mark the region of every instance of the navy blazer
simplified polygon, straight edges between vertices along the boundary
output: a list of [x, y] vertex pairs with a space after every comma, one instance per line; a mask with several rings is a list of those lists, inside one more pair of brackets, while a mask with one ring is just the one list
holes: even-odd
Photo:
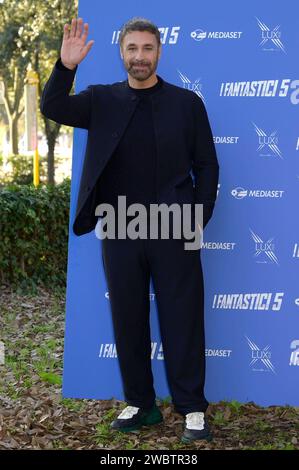
[[[202, 100], [193, 92], [166, 82], [160, 77], [163, 85], [151, 96], [157, 149], [157, 202], [162, 203], [202, 203], [204, 208], [203, 217], [204, 228], [212, 215], [217, 193], [219, 168], [211, 130], [206, 110]], [[89, 130], [73, 228], [74, 234], [79, 235], [87, 233], [94, 229], [98, 219], [95, 213], [95, 207], [103, 201], [98, 200], [97, 189], [103, 169], [114, 152], [124, 133], [139, 100], [128, 85], [128, 80], [106, 85], [91, 85], [86, 90], [74, 95], [69, 95], [77, 68], [72, 71], [64, 68], [58, 59], [42, 93], [40, 110], [46, 117], [61, 124]], [[194, 185], [191, 174], [194, 176]]]

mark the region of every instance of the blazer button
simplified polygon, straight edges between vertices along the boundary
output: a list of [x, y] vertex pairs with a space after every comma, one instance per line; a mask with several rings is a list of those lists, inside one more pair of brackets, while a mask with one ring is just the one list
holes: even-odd
[[112, 134], [112, 137], [117, 138], [119, 135], [120, 134], [116, 131], [115, 130]]

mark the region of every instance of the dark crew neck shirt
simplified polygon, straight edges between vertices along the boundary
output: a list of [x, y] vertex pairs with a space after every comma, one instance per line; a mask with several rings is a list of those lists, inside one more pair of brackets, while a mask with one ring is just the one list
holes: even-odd
[[[154, 86], [143, 89], [132, 88], [127, 84], [131, 91], [138, 97], [139, 101], [127, 127], [117, 147], [104, 169], [99, 179], [97, 189], [98, 201], [111, 204], [115, 209], [115, 213], [117, 216], [117, 203], [119, 195], [126, 196], [126, 207], [134, 203], [141, 203], [149, 210], [149, 203], [157, 203], [157, 187], [156, 176], [157, 154], [156, 142], [152, 108], [152, 103], [151, 96], [161, 88], [162, 82], [161, 78], [157, 77], [158, 81]], [[132, 216], [126, 220], [136, 217]]]

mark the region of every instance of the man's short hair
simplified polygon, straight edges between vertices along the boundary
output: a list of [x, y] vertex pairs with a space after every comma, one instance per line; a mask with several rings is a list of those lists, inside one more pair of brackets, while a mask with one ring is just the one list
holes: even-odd
[[145, 18], [139, 17], [134, 17], [128, 21], [122, 26], [120, 34], [119, 39], [120, 46], [122, 46], [123, 41], [126, 34], [133, 31], [146, 31], [151, 33], [155, 35], [156, 36], [158, 47], [161, 43], [160, 34], [160, 32], [157, 26], [149, 20]]

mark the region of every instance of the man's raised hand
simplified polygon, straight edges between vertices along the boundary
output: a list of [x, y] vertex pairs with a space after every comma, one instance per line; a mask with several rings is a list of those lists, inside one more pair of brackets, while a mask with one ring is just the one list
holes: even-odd
[[87, 44], [86, 41], [88, 33], [88, 23], [83, 23], [83, 18], [78, 18], [78, 20], [74, 19], [72, 20], [71, 25], [65, 24], [64, 27], [64, 32], [62, 45], [61, 50], [61, 60], [63, 65], [68, 68], [72, 70], [83, 60], [90, 50], [95, 40], [90, 40]]

